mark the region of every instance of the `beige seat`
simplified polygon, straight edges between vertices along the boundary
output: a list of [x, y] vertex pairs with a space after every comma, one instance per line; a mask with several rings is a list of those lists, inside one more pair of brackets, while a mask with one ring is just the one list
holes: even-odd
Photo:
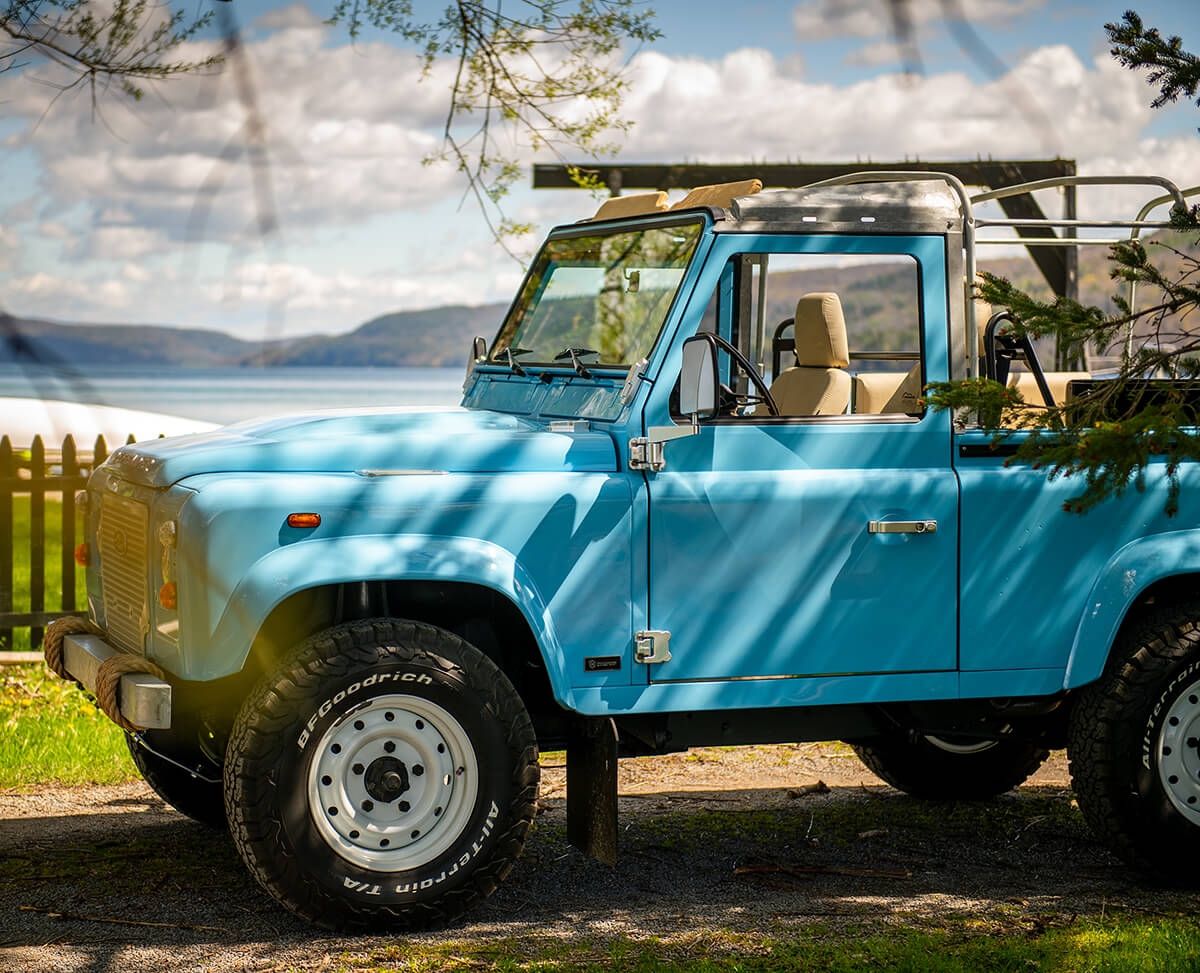
[[921, 393], [921, 365], [918, 361], [908, 372], [861, 372], [853, 377], [854, 394], [853, 403], [853, 412], [859, 414], [920, 413], [919, 400]]
[[[1071, 381], [1092, 379], [1092, 373], [1085, 371], [1065, 371], [1061, 372], [1045, 372], [1044, 376], [1051, 395], [1056, 405], [1061, 406], [1069, 402], [1068, 385]], [[1036, 406], [1042, 406], [1044, 401], [1034, 375], [1028, 371], [1010, 373], [1007, 383], [1008, 388], [1017, 388], [1026, 403]]]
[[[771, 391], [782, 415], [797, 416], [830, 415], [845, 413], [849, 405], [851, 390], [851, 377], [847, 369], [849, 362], [846, 329], [840, 300], [836, 292], [804, 294], [797, 304], [794, 321], [794, 343], [797, 365], [785, 370], [772, 382]], [[755, 411], [756, 416], [767, 414], [766, 404], [760, 404]]]

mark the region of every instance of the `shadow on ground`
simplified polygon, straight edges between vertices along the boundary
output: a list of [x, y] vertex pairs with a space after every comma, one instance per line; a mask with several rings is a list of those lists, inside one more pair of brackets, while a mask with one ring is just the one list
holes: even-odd
[[[991, 802], [937, 804], [910, 799], [889, 788], [858, 786], [800, 795], [781, 788], [752, 791], [664, 792], [622, 797], [621, 861], [614, 869], [586, 859], [565, 844], [564, 800], [548, 799], [522, 859], [503, 888], [456, 928], [416, 938], [427, 945], [473, 937], [537, 936], [564, 941], [623, 939], [721, 929], [731, 933], [872, 924], [928, 929], [969, 922], [1011, 931], [1074, 917], [1195, 915], [1200, 896], [1190, 891], [1158, 888], [1114, 860], [1092, 839], [1066, 787], [1029, 785]], [[397, 937], [342, 937], [307, 926], [274, 904], [249, 878], [228, 837], [170, 813], [142, 814], [146, 821], [131, 829], [129, 820], [140, 799], [131, 799], [130, 811], [107, 806], [94, 814], [22, 818], [18, 843], [13, 821], [0, 821], [0, 969], [185, 969], [318, 968], [340, 954], [390, 948]]]

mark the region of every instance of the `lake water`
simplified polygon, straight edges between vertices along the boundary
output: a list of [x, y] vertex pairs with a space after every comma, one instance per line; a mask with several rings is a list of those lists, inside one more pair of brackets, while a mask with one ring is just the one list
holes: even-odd
[[54, 399], [165, 413], [224, 424], [259, 416], [334, 408], [407, 405], [456, 406], [462, 397], [463, 368], [366, 368], [356, 367], [194, 368], [151, 366], [78, 366], [68, 369], [0, 363], [0, 397]]

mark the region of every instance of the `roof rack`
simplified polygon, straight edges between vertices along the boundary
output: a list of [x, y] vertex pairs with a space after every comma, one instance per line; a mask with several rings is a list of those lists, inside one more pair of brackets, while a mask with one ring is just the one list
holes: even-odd
[[[876, 172], [850, 173], [806, 185], [805, 190], [818, 187], [872, 183], [931, 181], [943, 181], [958, 199], [962, 219], [965, 256], [964, 294], [966, 311], [967, 349], [973, 348], [977, 326], [971, 288], [977, 273], [976, 247], [980, 245], [1013, 245], [1009, 238], [977, 238], [977, 229], [997, 227], [1018, 228], [1045, 228], [1052, 233], [1044, 238], [1022, 237], [1020, 245], [1062, 247], [1108, 245], [1137, 239], [1143, 229], [1163, 229], [1172, 226], [1168, 221], [1149, 221], [1145, 219], [1153, 209], [1170, 201], [1173, 210], [1186, 211], [1186, 198], [1200, 193], [1200, 185], [1183, 191], [1171, 180], [1151, 175], [1101, 176], [1061, 176], [1017, 184], [969, 196], [961, 180], [947, 172], [893, 170]], [[976, 219], [973, 212], [976, 204], [1048, 189], [1082, 185], [1133, 186], [1157, 186], [1168, 191], [1145, 203], [1134, 220], [1083, 220], [1071, 218], [1013, 219]], [[1122, 239], [1079, 237], [1078, 229], [1130, 229], [1130, 236]], [[967, 377], [978, 377], [978, 357], [967, 351]], [[1132, 347], [1132, 323], [1125, 339], [1127, 351]], [[1073, 236], [1059, 236], [1055, 231], [1060, 228], [1075, 231]], [[1130, 282], [1130, 306], [1134, 307], [1136, 287]]]

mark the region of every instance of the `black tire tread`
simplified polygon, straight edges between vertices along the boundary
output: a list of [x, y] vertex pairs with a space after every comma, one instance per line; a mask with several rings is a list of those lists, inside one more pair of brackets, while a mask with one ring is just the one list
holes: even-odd
[[1183, 854], [1177, 844], [1164, 843], [1160, 832], [1150, 825], [1137, 801], [1132, 799], [1131, 782], [1122, 768], [1137, 756], [1129, 751], [1144, 728], [1140, 725], [1131, 737], [1131, 717], [1155, 704], [1172, 669], [1200, 656], [1200, 600], [1174, 604], [1145, 615], [1120, 633], [1102, 678], [1081, 691], [1070, 714], [1068, 756], [1073, 789], [1082, 814], [1094, 833], [1118, 856], [1133, 866], [1168, 876], [1193, 869], [1190, 856]]
[[924, 740], [911, 740], [907, 731], [899, 730], [893, 735], [850, 744], [860, 759], [872, 772], [892, 786], [912, 796], [932, 800], [985, 800], [1006, 792], [1021, 784], [1049, 757], [1049, 751], [1035, 743], [1023, 740], [1000, 741], [996, 747], [974, 754], [956, 754], [943, 750]]
[[[232, 837], [251, 873], [269, 893], [288, 908], [310, 921], [337, 928], [435, 929], [458, 918], [477, 901], [493, 893], [520, 855], [535, 814], [540, 770], [535, 736], [531, 721], [512, 684], [490, 659], [459, 637], [424, 623], [383, 618], [344, 623], [309, 638], [250, 694], [235, 723], [225, 762], [225, 799]], [[269, 810], [266, 791], [254, 785], [272, 773], [281, 753], [269, 740], [283, 741], [281, 732], [294, 717], [287, 696], [312, 691], [320, 680], [349, 675], [364, 666], [397, 661], [434, 665], [463, 679], [487, 701], [487, 706], [502, 725], [508, 750], [521, 756], [513, 762], [512, 794], [506, 811], [510, 826], [499, 836], [492, 857], [473, 872], [470, 884], [450, 891], [433, 900], [401, 908], [384, 906], [358, 907], [346, 900], [333, 898], [309, 878], [292, 857], [282, 853], [275, 836], [280, 825]]]

